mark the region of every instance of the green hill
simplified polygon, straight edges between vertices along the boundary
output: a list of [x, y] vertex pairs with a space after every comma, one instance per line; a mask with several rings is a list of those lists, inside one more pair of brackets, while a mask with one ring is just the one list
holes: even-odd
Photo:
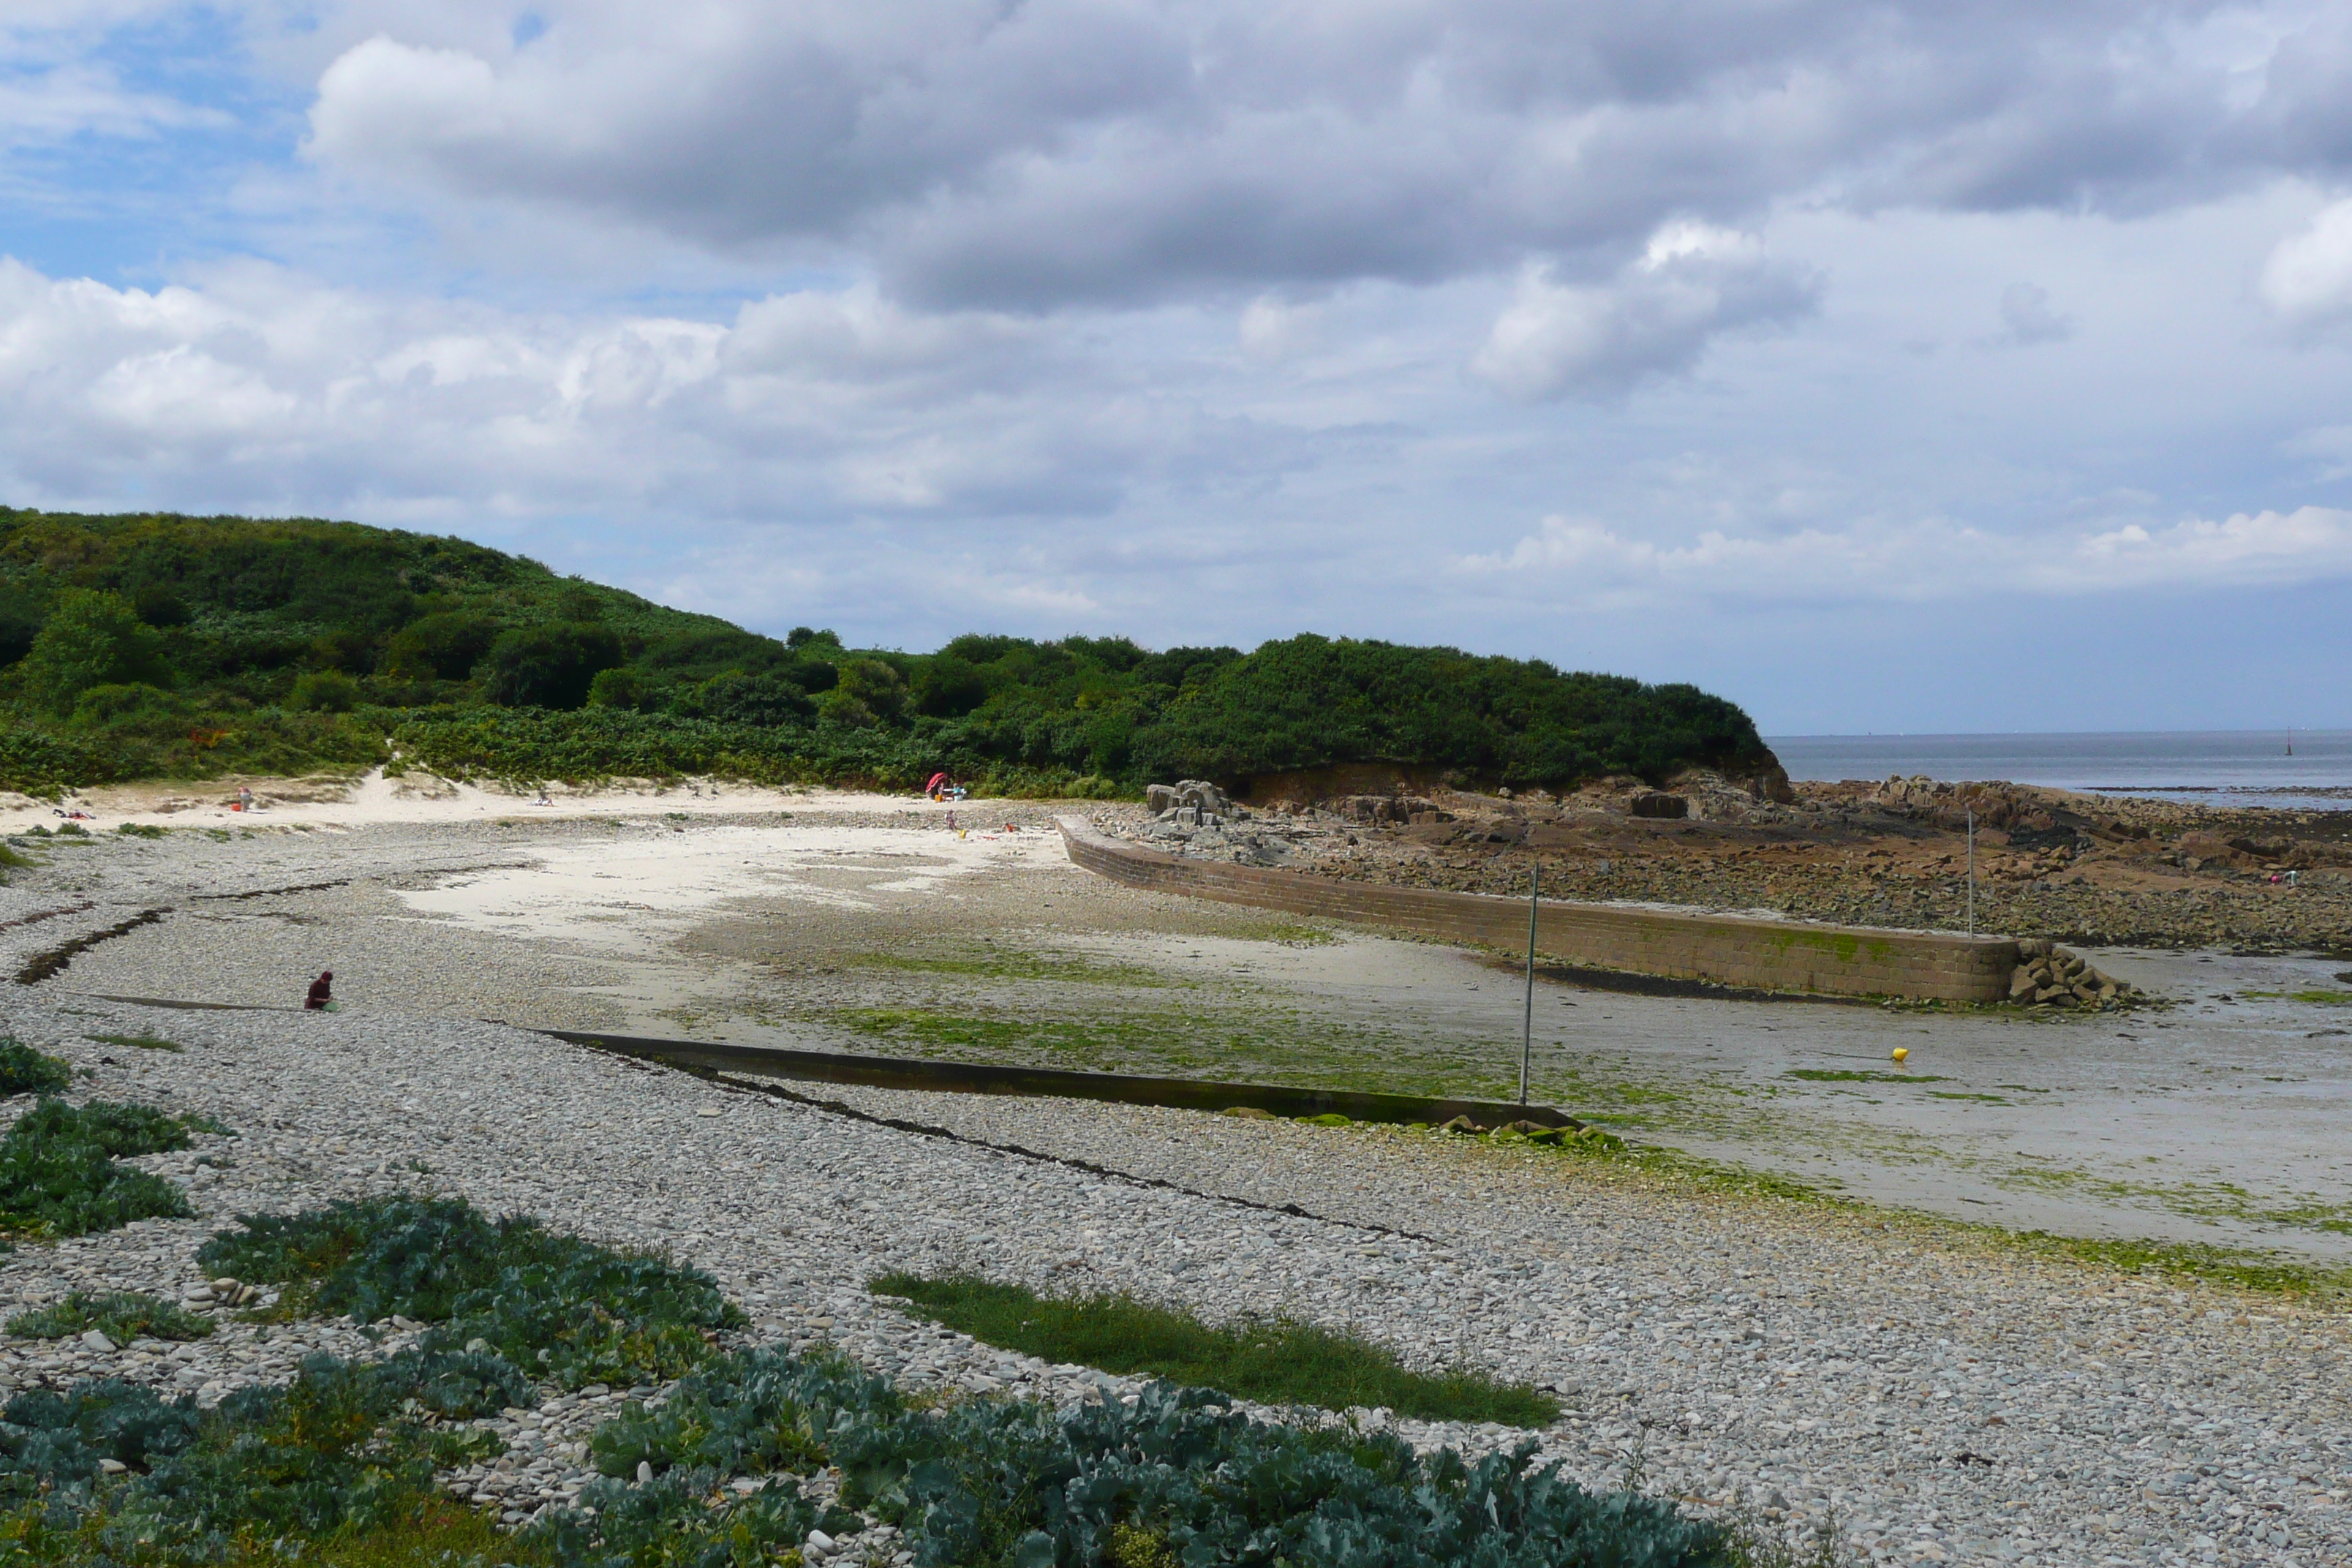
[[961, 637], [930, 655], [845, 647], [833, 633], [801, 627], [781, 641], [465, 542], [345, 523], [158, 515], [81, 516], [0, 509], [0, 787], [37, 790], [147, 777], [199, 778], [416, 763], [444, 773], [532, 780], [714, 773], [753, 780], [913, 785], [942, 767], [987, 792], [1121, 795], [1153, 778], [1220, 778], [1369, 761], [1456, 773], [1465, 781], [1559, 787], [1605, 772], [1657, 777], [1694, 763], [1753, 775], [1772, 759], [1738, 708], [1685, 685], [1654, 685], [1458, 651], [1304, 636], [1259, 647], [1146, 650], [1123, 638]]

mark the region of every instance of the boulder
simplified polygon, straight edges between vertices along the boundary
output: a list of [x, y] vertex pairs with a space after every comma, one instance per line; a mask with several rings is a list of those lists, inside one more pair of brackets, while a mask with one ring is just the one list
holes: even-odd
[[1636, 817], [1662, 819], [1683, 819], [1688, 816], [1689, 803], [1685, 797], [1659, 791], [1645, 791], [1634, 795], [1629, 804], [1630, 814]]

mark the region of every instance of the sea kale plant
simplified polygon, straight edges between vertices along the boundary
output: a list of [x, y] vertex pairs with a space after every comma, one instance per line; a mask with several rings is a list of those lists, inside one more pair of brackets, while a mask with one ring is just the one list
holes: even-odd
[[0, 1142], [0, 1228], [40, 1236], [72, 1236], [117, 1228], [136, 1219], [184, 1216], [191, 1213], [184, 1193], [175, 1183], [118, 1163], [121, 1158], [187, 1148], [193, 1133], [225, 1131], [206, 1119], [176, 1117], [142, 1106], [92, 1102], [79, 1108], [58, 1099], [45, 1099], [18, 1119]]
[[516, 1215], [492, 1222], [461, 1200], [396, 1196], [336, 1204], [289, 1216], [241, 1215], [242, 1231], [219, 1235], [198, 1251], [199, 1263], [218, 1274], [285, 1284], [282, 1310], [345, 1313], [369, 1322], [396, 1314], [434, 1325], [429, 1345], [480, 1345], [566, 1388], [601, 1382], [628, 1384], [678, 1376], [709, 1354], [709, 1335], [744, 1321], [706, 1274], [649, 1257], [627, 1254], [548, 1231], [533, 1219]]
[[[887, 1382], [835, 1357], [804, 1359], [765, 1350], [739, 1352], [707, 1364], [658, 1405], [606, 1423], [591, 1446], [603, 1474], [709, 1477], [837, 1466], [844, 1478], [840, 1504], [901, 1526], [921, 1568], [986, 1563], [1010, 1568], [1091, 1568], [1099, 1563], [1287, 1563], [1298, 1568], [1556, 1568], [1591, 1563], [1643, 1568], [1703, 1568], [1733, 1561], [1733, 1540], [1721, 1527], [1681, 1517], [1669, 1503], [1632, 1493], [1593, 1494], [1532, 1459], [1533, 1443], [1468, 1464], [1449, 1450], [1423, 1458], [1394, 1436], [1261, 1423], [1234, 1412], [1223, 1394], [1153, 1384], [1132, 1408], [1113, 1402], [1061, 1414], [1038, 1402], [970, 1401], [931, 1410], [912, 1406]], [[541, 1527], [550, 1539], [593, 1539], [593, 1521], [566, 1514]], [[607, 1510], [629, 1490], [617, 1478], [583, 1491], [583, 1508]]]

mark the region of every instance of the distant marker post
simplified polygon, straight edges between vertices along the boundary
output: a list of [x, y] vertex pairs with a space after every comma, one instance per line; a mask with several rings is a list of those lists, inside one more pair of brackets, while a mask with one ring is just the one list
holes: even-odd
[[1532, 1031], [1533, 975], [1535, 961], [1539, 889], [1539, 864], [1530, 867], [1530, 905], [1523, 1024], [1523, 1046], [1520, 1068], [1518, 1102], [1524, 1107], [1528, 1103]]
[[1976, 887], [1976, 863], [1973, 811], [1971, 806], [1968, 812], [1968, 884], [1967, 905], [1967, 934], [1971, 937], [1975, 934], [1974, 908]]

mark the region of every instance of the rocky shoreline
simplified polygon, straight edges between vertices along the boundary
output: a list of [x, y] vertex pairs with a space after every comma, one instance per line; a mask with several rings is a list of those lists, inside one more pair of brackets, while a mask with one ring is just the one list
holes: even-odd
[[[1534, 865], [1548, 896], [1570, 900], [1650, 902], [1770, 913], [1845, 924], [1949, 930], [1974, 929], [2084, 946], [2227, 949], [2247, 953], [2315, 952], [2352, 957], [2352, 812], [2233, 808], [2089, 796], [2026, 786], [1891, 779], [1881, 783], [1742, 787], [1708, 773], [1687, 773], [1657, 789], [1633, 779], [1602, 780], [1569, 796], [1433, 791], [1202, 808], [1101, 813], [1105, 826], [1171, 851], [1381, 884], [1522, 895]], [[1969, 816], [1976, 822], [1973, 900], [1968, 867]]]

